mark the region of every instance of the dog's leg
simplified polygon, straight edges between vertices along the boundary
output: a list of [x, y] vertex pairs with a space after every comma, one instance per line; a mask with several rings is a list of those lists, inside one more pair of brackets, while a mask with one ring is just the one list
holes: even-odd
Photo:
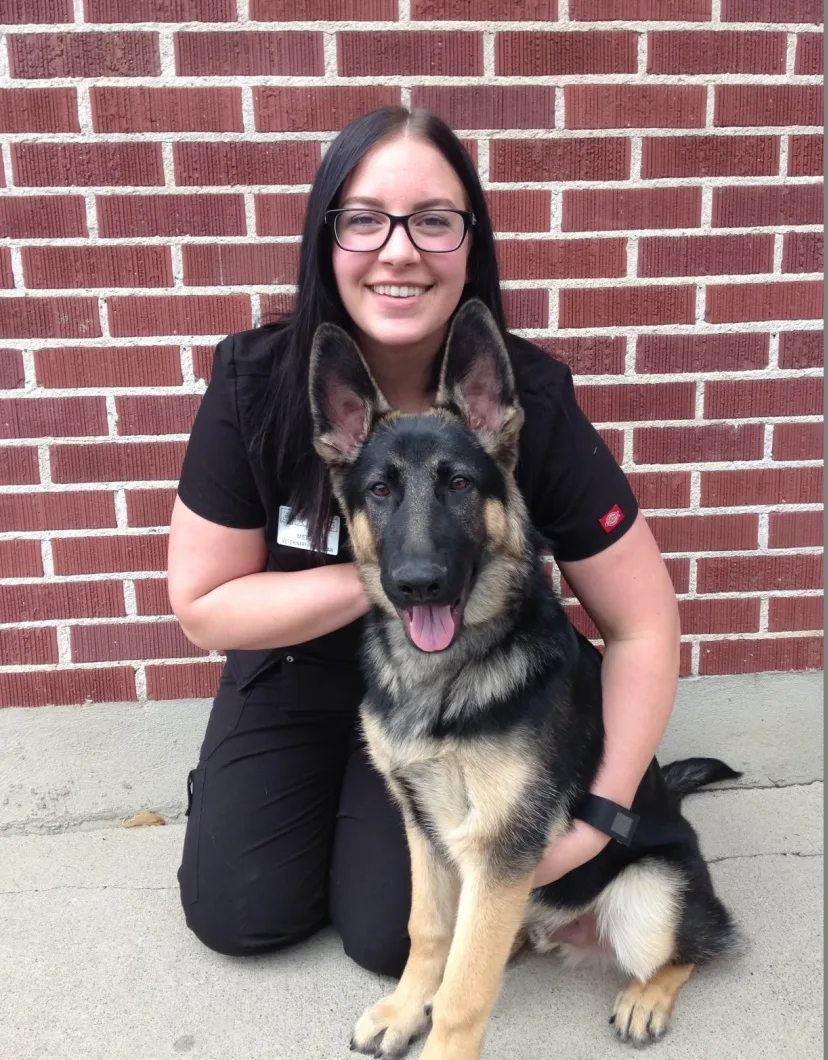
[[634, 979], [617, 997], [610, 1022], [614, 1024], [616, 1036], [622, 1041], [630, 1041], [637, 1047], [659, 1039], [667, 1032], [671, 1014], [679, 991], [692, 973], [694, 964], [679, 965], [664, 965], [646, 984]]
[[435, 998], [433, 1009], [433, 1027], [420, 1060], [478, 1060], [488, 1019], [499, 993], [504, 969], [522, 922], [528, 896], [532, 888], [532, 876], [508, 883], [497, 882], [479, 871], [466, 876], [463, 881], [454, 936], [442, 984]]
[[400, 1057], [405, 1053], [412, 1038], [421, 1033], [427, 1025], [430, 1007], [441, 980], [450, 948], [459, 891], [459, 880], [454, 871], [439, 861], [432, 844], [406, 816], [406, 832], [410, 851], [412, 875], [412, 903], [409, 921], [410, 954], [396, 991], [368, 1009], [356, 1024], [352, 1039], [352, 1048], [382, 1058]]

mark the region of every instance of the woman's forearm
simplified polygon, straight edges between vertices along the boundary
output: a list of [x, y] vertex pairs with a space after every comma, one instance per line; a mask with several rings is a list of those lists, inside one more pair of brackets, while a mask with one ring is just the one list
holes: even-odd
[[218, 586], [190, 603], [182, 628], [189, 639], [199, 647], [220, 650], [273, 648], [302, 643], [331, 632], [359, 618], [367, 612], [369, 605], [353, 563], [345, 563], [294, 572], [265, 572], [249, 574]]
[[603, 713], [605, 733], [605, 749], [603, 762], [591, 788], [593, 793], [629, 807], [645, 772], [658, 747], [669, 720], [676, 695], [679, 664], [679, 631], [677, 625], [645, 637], [612, 641], [606, 645], [602, 670]]

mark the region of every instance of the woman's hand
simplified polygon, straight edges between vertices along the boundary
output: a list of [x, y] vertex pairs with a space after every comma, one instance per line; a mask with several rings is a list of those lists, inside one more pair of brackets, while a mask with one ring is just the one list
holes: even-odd
[[598, 855], [610, 840], [609, 836], [595, 829], [584, 821], [576, 820], [573, 828], [548, 846], [544, 855], [534, 873], [533, 886], [537, 887], [549, 884]]

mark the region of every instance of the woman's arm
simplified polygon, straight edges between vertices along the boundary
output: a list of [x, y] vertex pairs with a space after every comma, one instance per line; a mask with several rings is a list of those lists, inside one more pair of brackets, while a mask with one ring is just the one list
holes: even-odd
[[234, 529], [209, 521], [193, 512], [177, 497], [172, 515], [168, 554], [168, 588], [171, 605], [187, 638], [200, 648], [221, 650], [270, 648], [301, 643], [316, 638], [350, 623], [367, 612], [369, 605], [352, 563], [332, 565], [298, 572], [265, 572], [267, 552], [263, 529]]
[[[621, 539], [597, 555], [584, 560], [560, 564], [561, 571], [601, 633], [605, 643], [602, 680], [605, 757], [590, 791], [629, 808], [642, 778], [657, 749], [670, 717], [676, 693], [679, 665], [680, 626], [675, 592], [655, 540], [641, 514]], [[598, 854], [610, 838], [578, 820], [573, 830], [551, 845], [535, 874], [536, 887], [552, 881]]]

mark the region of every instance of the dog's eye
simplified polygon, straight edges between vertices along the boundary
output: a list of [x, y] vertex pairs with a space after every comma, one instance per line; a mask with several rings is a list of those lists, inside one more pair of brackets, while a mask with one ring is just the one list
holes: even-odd
[[466, 489], [470, 484], [470, 480], [462, 475], [457, 475], [452, 477], [450, 484], [450, 489], [454, 491], [461, 491]]
[[370, 488], [373, 495], [379, 498], [387, 498], [390, 494], [390, 489], [385, 483], [377, 482]]

